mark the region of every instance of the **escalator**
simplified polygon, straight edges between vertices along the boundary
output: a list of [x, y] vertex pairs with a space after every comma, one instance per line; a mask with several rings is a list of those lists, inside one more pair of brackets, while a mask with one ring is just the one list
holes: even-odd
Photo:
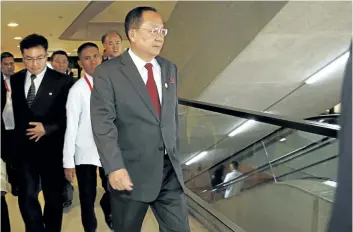
[[308, 232], [324, 232], [329, 216], [335, 190], [338, 154], [338, 143], [337, 134], [339, 130], [337, 123], [339, 115], [323, 115], [301, 120], [270, 114], [266, 112], [257, 112], [220, 106], [182, 99], [179, 101], [181, 110], [181, 157], [190, 210], [195, 214], [202, 211], [199, 215], [194, 215], [198, 220], [208, 225], [209, 231], [280, 232], [295, 232], [299, 231]]

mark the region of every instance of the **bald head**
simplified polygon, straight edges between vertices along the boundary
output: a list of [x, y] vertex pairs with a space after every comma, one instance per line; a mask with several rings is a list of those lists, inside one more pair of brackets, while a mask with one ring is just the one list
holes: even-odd
[[120, 55], [122, 50], [122, 38], [120, 34], [116, 32], [108, 32], [102, 36], [102, 43], [105, 50], [105, 53], [108, 58], [111, 58], [116, 57]]

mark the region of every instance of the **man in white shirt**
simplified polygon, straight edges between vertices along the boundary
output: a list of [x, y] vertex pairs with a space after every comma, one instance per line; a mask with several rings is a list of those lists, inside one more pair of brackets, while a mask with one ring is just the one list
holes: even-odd
[[6, 163], [9, 180], [12, 186], [11, 190], [13, 195], [16, 196], [18, 195], [18, 183], [17, 176], [15, 168], [11, 164], [13, 157], [13, 132], [15, 127], [12, 103], [11, 92], [11, 87], [10, 78], [15, 72], [15, 65], [14, 57], [11, 53], [7, 52], [3, 52], [1, 55], [1, 71], [2, 81], [1, 90], [2, 104], [1, 117], [2, 121], [1, 130], [1, 154], [3, 159]]
[[[242, 172], [238, 171], [239, 165], [237, 161], [232, 161], [230, 164], [230, 168], [231, 172], [228, 173], [225, 178], [223, 183], [229, 182], [229, 181], [233, 180], [242, 175]], [[240, 193], [243, 185], [243, 180], [242, 180], [228, 186], [225, 192], [225, 194], [224, 198], [228, 198], [237, 194]]]
[[109, 227], [112, 228], [111, 214], [110, 210], [109, 195], [107, 191], [107, 179], [101, 166], [100, 158], [94, 140], [91, 127], [90, 106], [90, 99], [93, 86], [93, 74], [97, 65], [102, 62], [102, 57], [96, 44], [92, 43], [84, 43], [78, 49], [79, 64], [85, 72], [84, 76], [76, 82], [69, 92], [66, 109], [67, 109], [67, 127], [65, 136], [64, 151], [64, 157], [63, 162], [65, 170], [65, 176], [68, 181], [72, 182], [76, 175], [78, 180], [80, 203], [81, 201], [81, 214], [83, 226], [86, 232], [92, 232], [97, 230], [97, 221], [94, 210], [94, 204], [96, 196], [97, 178], [97, 168], [99, 168], [103, 188], [106, 190], [100, 202], [104, 213], [106, 221]]

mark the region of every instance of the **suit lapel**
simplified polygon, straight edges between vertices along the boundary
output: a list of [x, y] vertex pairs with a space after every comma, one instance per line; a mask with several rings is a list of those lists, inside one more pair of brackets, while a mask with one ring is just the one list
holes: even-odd
[[164, 114], [165, 115], [167, 108], [168, 96], [169, 98], [168, 91], [169, 85], [168, 80], [168, 76], [169, 70], [167, 66], [163, 60], [159, 57], [156, 57], [156, 59], [159, 64], [161, 68], [161, 74], [162, 94], [161, 113], [161, 117], [162, 119]]
[[136, 66], [127, 51], [125, 51], [122, 55], [122, 62], [124, 66], [123, 66], [122, 70], [125, 75], [132, 84], [134, 88], [139, 95], [146, 106], [150, 111], [156, 119], [157, 121], [161, 120], [159, 118], [152, 102], [146, 86]]
[[50, 74], [51, 70], [48, 68], [47, 68], [38, 90], [35, 97], [31, 107], [31, 109], [35, 109], [36, 106], [39, 106], [41, 101], [46, 101], [48, 96], [48, 95], [47, 91], [52, 89], [56, 83], [56, 82], [51, 79], [53, 78]]
[[[19, 87], [19, 91], [17, 91], [17, 96], [18, 94], [19, 99], [23, 99], [23, 105], [24, 103], [27, 107], [27, 103], [26, 94], [28, 93], [25, 93], [26, 76], [27, 71], [25, 68], [24, 70], [20, 71], [21, 73], [22, 71], [21, 76], [18, 77], [18, 80], [15, 80]], [[14, 94], [13, 90], [12, 93], [13, 94]], [[15, 91], [16, 93], [16, 90]]]

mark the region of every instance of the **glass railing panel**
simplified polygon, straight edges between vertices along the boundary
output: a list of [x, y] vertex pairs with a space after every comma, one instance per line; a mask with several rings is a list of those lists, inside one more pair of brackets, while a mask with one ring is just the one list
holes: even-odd
[[[231, 159], [208, 170], [185, 182], [187, 187], [207, 202], [212, 203], [224, 198], [228, 198], [230, 193], [225, 193], [231, 191], [238, 194], [261, 185], [283, 181], [299, 179], [309, 179], [336, 180], [337, 165], [338, 141], [337, 139], [306, 133], [304, 138], [308, 140], [304, 140], [302, 134], [297, 131], [291, 131], [291, 137], [287, 136], [288, 140], [279, 142], [281, 144], [291, 140], [298, 142], [290, 144], [289, 148], [273, 149], [266, 147], [266, 139], [258, 142], [237, 154]], [[276, 143], [270, 138], [270, 146], [275, 146]], [[275, 132], [269, 137], [281, 137]]]
[[180, 106], [179, 110], [180, 146], [180, 161], [183, 163], [187, 162], [190, 158], [199, 153], [208, 149], [217, 143], [226, 136], [230, 129], [241, 120], [241, 119], [227, 115], [216, 113], [209, 111], [178, 105]]
[[295, 151], [311, 144], [319, 142], [325, 138], [325, 136], [315, 134], [291, 129], [282, 128], [272, 125], [251, 120], [242, 119], [235, 117], [186, 106], [182, 106], [183, 108], [180, 118], [180, 151], [179, 158], [183, 166], [184, 178], [187, 181], [212, 167], [218, 163], [232, 156], [239, 156], [239, 152], [243, 156], [249, 156], [245, 162], [253, 169], [265, 164], [269, 161], [277, 158], [284, 154]]
[[337, 166], [338, 158], [337, 160], [338, 148], [338, 139], [335, 139], [324, 142], [325, 146], [315, 149], [303, 155], [289, 161], [273, 169], [276, 176], [282, 180], [288, 180], [306, 178], [319, 179], [335, 181], [337, 180]]

